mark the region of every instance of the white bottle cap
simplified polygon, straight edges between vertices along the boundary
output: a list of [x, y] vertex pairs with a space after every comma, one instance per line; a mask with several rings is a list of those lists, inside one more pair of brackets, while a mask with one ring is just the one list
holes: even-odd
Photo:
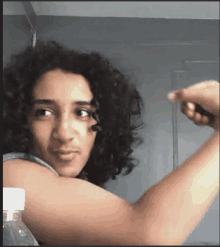
[[3, 187], [3, 210], [24, 210], [25, 200], [25, 190], [21, 188], [11, 187]]

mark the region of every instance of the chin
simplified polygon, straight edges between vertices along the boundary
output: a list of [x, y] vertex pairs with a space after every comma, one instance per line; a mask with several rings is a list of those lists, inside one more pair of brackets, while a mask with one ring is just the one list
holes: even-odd
[[80, 172], [81, 171], [76, 170], [72, 167], [61, 167], [63, 168], [59, 169], [56, 170], [60, 177], [67, 177], [74, 178], [78, 176]]

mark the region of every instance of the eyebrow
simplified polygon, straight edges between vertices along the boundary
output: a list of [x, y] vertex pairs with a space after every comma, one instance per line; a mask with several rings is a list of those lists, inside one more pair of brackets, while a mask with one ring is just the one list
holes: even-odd
[[[36, 99], [38, 100], [34, 100], [32, 104], [32, 105], [39, 104], [56, 105], [56, 102], [54, 100], [46, 99]], [[87, 105], [92, 106], [91, 101], [74, 101], [73, 100], [72, 105], [76, 104], [77, 105]]]

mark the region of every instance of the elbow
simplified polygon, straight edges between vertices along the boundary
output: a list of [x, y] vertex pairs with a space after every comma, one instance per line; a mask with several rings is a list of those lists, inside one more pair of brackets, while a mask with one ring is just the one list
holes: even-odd
[[153, 215], [148, 215], [144, 217], [143, 213], [137, 212], [138, 211], [133, 211], [132, 220], [132, 225], [129, 232], [128, 237], [133, 240], [134, 245], [139, 246], [139, 245], [146, 246], [160, 246], [173, 245], [177, 246], [182, 245], [182, 244], [185, 240], [182, 235], [177, 237], [172, 238], [170, 233], [166, 230], [162, 229], [158, 225], [156, 226]]

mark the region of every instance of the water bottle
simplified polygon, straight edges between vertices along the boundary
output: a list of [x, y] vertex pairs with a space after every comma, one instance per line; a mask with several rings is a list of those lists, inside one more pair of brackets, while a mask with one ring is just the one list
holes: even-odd
[[22, 215], [22, 211], [24, 211], [25, 199], [25, 190], [20, 188], [3, 187], [3, 246], [39, 246], [39, 244], [23, 222], [21, 217]]

